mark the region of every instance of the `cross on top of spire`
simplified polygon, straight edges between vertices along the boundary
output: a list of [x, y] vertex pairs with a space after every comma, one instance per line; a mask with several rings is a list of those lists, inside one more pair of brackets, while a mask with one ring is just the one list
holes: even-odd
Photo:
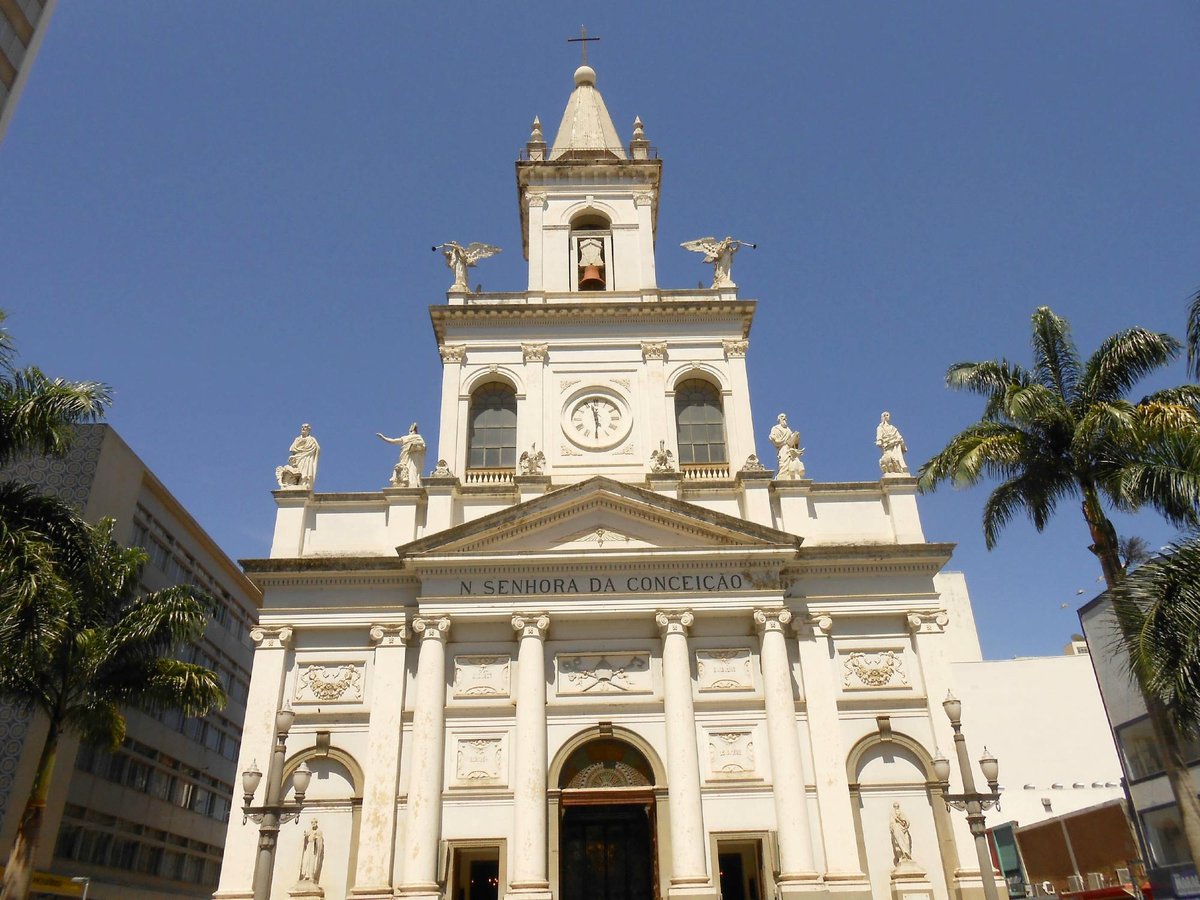
[[582, 57], [582, 65], [587, 66], [587, 44], [590, 42], [599, 41], [600, 37], [588, 37], [586, 27], [581, 24], [580, 33], [580, 37], [576, 38], [567, 39], [567, 42], [576, 42], [581, 43]]

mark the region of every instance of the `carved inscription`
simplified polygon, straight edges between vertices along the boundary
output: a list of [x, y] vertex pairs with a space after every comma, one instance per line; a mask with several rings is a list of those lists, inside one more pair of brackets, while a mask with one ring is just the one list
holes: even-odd
[[652, 691], [652, 683], [649, 669], [649, 653], [612, 653], [602, 654], [560, 655], [555, 658], [558, 671], [558, 691], [559, 695], [604, 694], [629, 694], [648, 693]]
[[737, 691], [753, 690], [752, 657], [751, 651], [745, 647], [735, 649], [702, 649], [696, 651], [697, 669], [699, 680], [699, 691], [704, 692]]
[[496, 784], [502, 782], [503, 743], [501, 737], [458, 738], [456, 750], [456, 781], [461, 784], [474, 785]]
[[752, 775], [756, 772], [754, 731], [746, 729], [721, 729], [708, 731], [708, 745], [711, 778], [737, 778]]
[[465, 655], [455, 657], [454, 696], [460, 698], [508, 697], [509, 691], [510, 657], [506, 655], [488, 656]]

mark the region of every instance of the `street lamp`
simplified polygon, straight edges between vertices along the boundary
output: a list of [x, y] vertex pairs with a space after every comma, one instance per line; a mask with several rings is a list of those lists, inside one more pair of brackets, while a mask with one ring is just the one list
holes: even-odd
[[75, 876], [70, 879], [73, 883], [84, 885], [83, 886], [82, 900], [87, 900], [90, 884], [90, 877], [86, 876]]
[[311, 772], [304, 762], [293, 772], [292, 781], [295, 793], [295, 803], [282, 803], [282, 781], [286, 755], [286, 738], [296, 716], [291, 707], [285, 706], [276, 714], [275, 723], [276, 738], [273, 752], [268, 768], [264, 805], [255, 807], [251, 805], [263, 777], [255, 762], [241, 774], [244, 793], [243, 825], [248, 819], [260, 823], [258, 851], [254, 870], [253, 893], [254, 900], [268, 900], [270, 892], [279, 827], [290, 821], [298, 821], [302, 811], [305, 794], [311, 778]]
[[970, 831], [974, 838], [986, 900], [999, 900], [987, 838], [984, 811], [993, 808], [1000, 809], [1000, 798], [998, 780], [998, 760], [985, 749], [979, 765], [990, 789], [990, 793], [980, 793], [976, 789], [965, 739], [961, 726], [962, 703], [949, 692], [943, 706], [953, 728], [956, 753], [964, 790], [962, 794], [949, 794], [950, 761], [939, 752], [932, 761], [933, 770], [948, 810], [952, 807], [966, 812]]

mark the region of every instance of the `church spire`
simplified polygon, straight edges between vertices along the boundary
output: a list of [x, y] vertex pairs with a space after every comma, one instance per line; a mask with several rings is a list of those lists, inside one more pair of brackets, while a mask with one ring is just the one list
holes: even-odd
[[590, 66], [582, 65], [574, 73], [575, 88], [569, 99], [552, 148], [549, 158], [623, 159], [627, 157], [602, 97], [596, 87], [596, 73]]

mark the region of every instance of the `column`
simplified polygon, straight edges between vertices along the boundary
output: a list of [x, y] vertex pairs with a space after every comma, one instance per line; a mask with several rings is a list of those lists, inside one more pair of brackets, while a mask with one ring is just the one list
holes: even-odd
[[546, 195], [540, 191], [528, 191], [525, 199], [528, 206], [528, 291], [533, 292], [542, 292], [544, 283], [543, 259], [544, 251], [544, 212], [546, 205]]
[[375, 646], [371, 690], [372, 702], [368, 727], [360, 835], [354, 887], [350, 894], [356, 898], [392, 898], [391, 889], [396, 829], [397, 790], [400, 760], [400, 748], [404, 702], [407, 627], [402, 623], [372, 625], [368, 635]]
[[[256, 645], [246, 709], [239, 760], [237, 793], [240, 798], [240, 773], [256, 761], [261, 771], [267, 772], [275, 739], [274, 720], [280, 706], [287, 666], [288, 649], [292, 636], [292, 628], [261, 626], [251, 629], [250, 636]], [[218, 891], [213, 895], [222, 898], [250, 898], [258, 846], [258, 823], [240, 821], [236, 810], [231, 814], [224, 851]], [[264, 784], [254, 802], [260, 805], [263, 801], [265, 788]]]
[[756, 452], [749, 394], [746, 361], [748, 339], [724, 339], [722, 343], [730, 385], [730, 395], [723, 404], [726, 417], [726, 435], [730, 467], [735, 473], [752, 453]]
[[449, 617], [417, 617], [411, 626], [420, 639], [416, 687], [417, 694], [413, 722], [411, 767], [409, 783], [402, 882], [398, 889], [403, 896], [441, 900], [437, 877], [444, 774], [444, 720], [446, 685], [445, 646], [450, 625]]
[[818, 874], [815, 869], [809, 820], [807, 794], [795, 713], [795, 703], [784, 629], [793, 617], [789, 609], [755, 609], [754, 618], [760, 637], [764, 697], [778, 835], [780, 874], [777, 881], [780, 895], [819, 887]]
[[822, 615], [811, 623], [811, 637], [799, 639], [798, 646], [804, 686], [815, 782], [825, 854], [825, 880], [828, 888], [843, 897], [854, 895], [870, 899], [870, 884], [861, 869], [856, 842], [845, 837], [856, 834], [846, 769], [846, 749], [842, 742], [837, 697], [840, 692], [834, 676], [834, 656], [831, 618]]
[[524, 900], [550, 900], [547, 860], [547, 778], [546, 688], [544, 644], [550, 621], [546, 614], [517, 614], [512, 617], [512, 625], [519, 635], [517, 666], [513, 841], [512, 872], [508, 897]]
[[657, 613], [656, 620], [663, 637], [662, 659], [666, 729], [668, 795], [670, 807], [671, 869], [669, 896], [711, 896], [715, 894], [707, 869], [705, 846], [706, 836], [703, 819], [689, 649], [686, 632], [695, 619], [690, 611], [672, 610]]

